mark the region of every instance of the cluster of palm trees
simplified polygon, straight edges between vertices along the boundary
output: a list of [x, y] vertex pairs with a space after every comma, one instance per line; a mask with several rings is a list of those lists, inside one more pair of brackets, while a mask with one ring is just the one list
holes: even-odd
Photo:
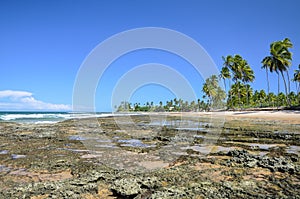
[[[299, 93], [300, 91], [300, 65], [299, 63], [298, 68], [299, 69], [295, 70], [294, 76], [292, 80], [293, 81], [296, 83], [296, 92]], [[300, 101], [299, 102], [300, 104]]]
[[[226, 85], [225, 79], [233, 80], [234, 84], [230, 86], [229, 94], [228, 95], [227, 106], [230, 107], [240, 106], [240, 107], [245, 104], [249, 104], [249, 99], [251, 95], [252, 90], [250, 85], [247, 83], [253, 82], [255, 78], [254, 73], [254, 72], [250, 66], [245, 59], [244, 59], [239, 55], [233, 55], [235, 56], [228, 55], [227, 57], [223, 57], [224, 63], [224, 65], [219, 76], [221, 78], [224, 80], [224, 85]], [[226, 87], [225, 90], [226, 92]]]
[[208, 100], [207, 102], [210, 107], [215, 108], [220, 108], [224, 106], [224, 102], [222, 101], [226, 98], [226, 94], [224, 90], [220, 87], [219, 83], [218, 78], [216, 75], [212, 75], [212, 76], [206, 79], [204, 84], [202, 90], [208, 98]]
[[198, 99], [196, 103], [196, 101], [187, 102], [180, 98], [179, 99], [175, 98], [174, 99], [167, 101], [164, 104], [161, 100], [158, 105], [155, 105], [154, 102], [147, 102], [142, 105], [139, 103], [135, 103], [133, 104], [131, 103], [123, 100], [119, 106], [115, 106], [116, 111], [119, 112], [141, 111], [146, 112], [154, 112], [175, 111], [186, 111], [184, 112], [191, 111], [200, 111], [209, 110], [210, 107], [208, 103], [207, 103], [203, 100]]
[[[288, 69], [291, 65], [292, 57], [292, 53], [288, 49], [293, 47], [293, 45], [289, 39], [285, 38], [284, 40], [280, 41], [273, 42], [270, 46], [270, 55], [265, 57], [262, 61], [263, 66], [261, 67], [266, 69], [268, 88], [268, 93], [270, 92], [269, 89], [269, 84], [268, 71], [272, 72], [276, 72], [276, 73], [278, 77], [278, 95], [280, 90], [279, 85], [280, 87], [279, 78], [279, 73], [280, 73], [283, 79], [284, 83], [286, 96], [288, 105], [291, 105], [291, 102], [288, 96], [290, 92], [290, 82], [289, 78]], [[285, 71], [288, 81], [288, 85], [287, 87], [287, 82], [284, 73]]]
[[[227, 105], [228, 108], [233, 108], [240, 107], [238, 108], [257, 107], [257, 106], [262, 107], [274, 106], [276, 101], [276, 106], [284, 106], [299, 105], [300, 101], [299, 89], [300, 79], [300, 64], [299, 66], [299, 70], [295, 70], [294, 78], [291, 80], [295, 81], [297, 86], [296, 93], [290, 91], [290, 80], [288, 70], [291, 65], [292, 57], [292, 53], [288, 50], [294, 46], [289, 39], [285, 38], [284, 40], [272, 42], [270, 46], [270, 55], [265, 57], [262, 61], [262, 69], [266, 70], [268, 92], [266, 94], [264, 90], [256, 91], [254, 92], [249, 83], [253, 82], [255, 78], [254, 72], [245, 60], [239, 55], [223, 57], [224, 64], [219, 77], [224, 80], [225, 89], [226, 91], [226, 84], [225, 80], [228, 79], [229, 81], [230, 88], [228, 92]], [[278, 74], [278, 88], [277, 97], [274, 93], [270, 93], [269, 78], [269, 72]], [[280, 74], [284, 82], [285, 94], [280, 92]], [[231, 85], [231, 81], [233, 81], [234, 85]]]
[[[203, 97], [206, 101], [198, 99], [198, 102], [193, 101], [190, 103], [181, 99], [176, 99], [168, 101], [164, 104], [161, 101], [158, 106], [148, 102], [142, 106], [138, 103], [133, 104], [126, 102], [122, 102], [117, 108], [118, 111], [197, 111], [208, 110], [211, 108], [225, 108], [232, 109], [239, 108], [266, 107], [293, 106], [300, 106], [300, 63], [298, 69], [294, 71], [294, 75], [291, 81], [288, 70], [291, 65], [292, 57], [290, 50], [293, 46], [292, 42], [287, 37], [285, 39], [271, 43], [270, 48], [270, 54], [262, 59], [262, 69], [265, 69], [267, 81], [267, 94], [263, 89], [254, 91], [253, 90], [250, 84], [254, 81], [255, 77], [254, 72], [246, 60], [241, 55], [229, 55], [222, 58], [224, 62], [219, 77], [217, 75], [213, 75], [205, 80], [202, 89], [205, 95]], [[269, 72], [271, 73], [275, 72], [278, 77], [278, 90], [277, 95], [270, 91]], [[284, 83], [285, 93], [280, 92], [280, 77], [282, 78]], [[290, 90], [290, 84], [293, 80], [296, 84], [296, 92]], [[220, 88], [219, 79], [223, 79], [225, 87], [225, 91]], [[226, 88], [226, 80], [228, 80], [229, 88]]]

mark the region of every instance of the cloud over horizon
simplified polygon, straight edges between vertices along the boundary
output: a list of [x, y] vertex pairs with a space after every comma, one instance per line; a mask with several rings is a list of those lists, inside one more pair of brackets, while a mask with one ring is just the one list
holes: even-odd
[[4, 90], [0, 92], [0, 110], [36, 110], [57, 111], [68, 111], [72, 109], [70, 105], [62, 104], [54, 104], [46, 102], [41, 101], [34, 98], [32, 93], [25, 91]]

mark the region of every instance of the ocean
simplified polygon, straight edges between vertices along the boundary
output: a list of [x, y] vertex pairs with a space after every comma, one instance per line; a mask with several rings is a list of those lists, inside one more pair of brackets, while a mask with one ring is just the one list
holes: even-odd
[[26, 112], [20, 111], [22, 112], [0, 112], [0, 122], [2, 121], [11, 122], [24, 123], [45, 124], [54, 123], [62, 121], [69, 119], [77, 118], [81, 118], [96, 117], [94, 116], [100, 117], [109, 116], [113, 114], [111, 113], [82, 113], [62, 112]]

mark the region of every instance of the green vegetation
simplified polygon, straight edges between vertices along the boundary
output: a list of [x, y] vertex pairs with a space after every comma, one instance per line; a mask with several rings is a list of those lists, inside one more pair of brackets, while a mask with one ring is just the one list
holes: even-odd
[[224, 107], [224, 102], [222, 101], [226, 98], [226, 94], [225, 91], [219, 86], [218, 77], [215, 75], [210, 76], [212, 77], [207, 78], [203, 86], [203, 89], [202, 89], [206, 96], [209, 98], [208, 103], [208, 107], [216, 108], [220, 108]]
[[279, 94], [279, 73], [280, 73], [284, 81], [285, 90], [286, 94], [286, 98], [288, 105], [291, 105], [291, 101], [288, 97], [289, 92], [290, 94], [290, 81], [288, 81], [288, 88], [285, 76], [283, 72], [287, 72], [286, 73], [288, 80], [289, 80], [288, 68], [290, 67], [292, 58], [292, 53], [288, 49], [293, 47], [293, 45], [289, 39], [285, 38], [284, 40], [280, 41], [273, 42], [270, 46], [270, 56], [265, 57], [262, 61], [263, 67], [264, 69], [265, 67], [268, 75], [268, 71], [269, 69], [272, 74], [272, 72], [276, 72], [278, 76], [278, 96]]
[[[161, 101], [158, 106], [151, 102], [146, 102], [143, 106], [138, 103], [132, 105], [130, 102], [123, 102], [118, 106], [115, 107], [117, 111], [152, 111], [156, 112], [163, 111], [206, 111], [226, 108], [232, 110], [254, 108], [264, 108], [268, 107], [272, 108], [300, 106], [300, 63], [298, 69], [294, 71], [293, 77], [290, 81], [288, 70], [291, 65], [292, 57], [292, 53], [288, 50], [294, 46], [288, 38], [285, 39], [271, 43], [270, 48], [270, 55], [263, 58], [261, 68], [266, 71], [267, 94], [264, 90], [257, 90], [253, 91], [251, 84], [255, 79], [255, 75], [254, 72], [246, 60], [238, 54], [222, 57], [224, 63], [219, 75], [213, 75], [206, 79], [202, 87], [204, 95], [202, 100], [200, 99], [190, 102], [179, 99], [176, 98], [165, 103]], [[277, 84], [278, 90], [277, 94], [270, 92], [269, 72], [271, 73], [275, 72], [278, 77], [278, 82]], [[285, 93], [280, 92], [280, 77], [282, 78], [284, 83]], [[296, 92], [290, 90], [290, 83], [292, 80], [296, 86]], [[219, 80], [224, 80], [225, 91], [220, 87]], [[226, 79], [228, 81], [229, 89], [226, 85]]]
[[154, 112], [175, 111], [173, 112], [180, 111], [186, 111], [184, 112], [191, 111], [204, 111], [209, 110], [209, 106], [208, 103], [207, 103], [202, 100], [198, 99], [197, 102], [193, 101], [189, 103], [188, 101], [184, 101], [181, 99], [174, 98], [173, 100], [167, 101], [164, 105], [163, 102], [159, 102], [159, 105], [154, 105], [153, 101], [150, 103], [148, 102], [143, 105], [141, 105], [138, 103], [132, 104], [128, 102], [121, 102], [121, 104], [117, 107], [115, 107], [118, 113], [119, 112], [140, 111], [147, 112]]
[[231, 87], [229, 91], [229, 97], [228, 95], [227, 105], [229, 108], [233, 108], [237, 106], [241, 108], [244, 104], [249, 105], [249, 101], [251, 96], [252, 96], [252, 89], [250, 85], [245, 83], [253, 82], [255, 77], [254, 78], [254, 73], [253, 71], [245, 59], [244, 59], [239, 55], [237, 55], [233, 56], [229, 55], [225, 58], [223, 57], [224, 62], [222, 70], [221, 69], [221, 73], [222, 75], [222, 71], [226, 71], [226, 77], [228, 78], [232, 77], [232, 80], [234, 83]]

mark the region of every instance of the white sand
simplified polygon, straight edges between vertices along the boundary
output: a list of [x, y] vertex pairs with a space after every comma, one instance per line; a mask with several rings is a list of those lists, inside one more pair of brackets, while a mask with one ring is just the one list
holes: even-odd
[[[165, 112], [164, 114], [176, 116], [180, 116], [187, 117], [191, 116], [208, 117], [213, 117], [220, 118], [225, 117], [226, 120], [239, 119], [246, 119], [248, 118], [252, 120], [259, 120], [274, 121], [286, 123], [291, 124], [300, 124], [300, 111], [222, 111], [218, 112]], [[154, 113], [152, 114], [156, 114], [158, 113]]]

